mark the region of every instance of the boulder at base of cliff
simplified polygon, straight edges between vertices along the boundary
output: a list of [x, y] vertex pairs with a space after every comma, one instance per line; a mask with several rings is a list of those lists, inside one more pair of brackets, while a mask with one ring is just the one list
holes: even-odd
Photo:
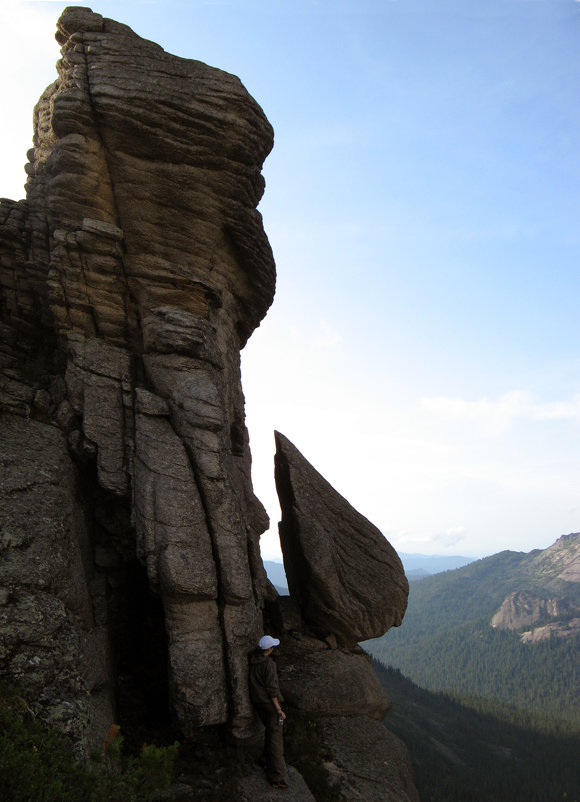
[[419, 795], [413, 783], [410, 759], [403, 743], [380, 723], [362, 716], [345, 718], [339, 717], [320, 719], [323, 743], [333, 757], [325, 766], [345, 799], [355, 799], [364, 802], [419, 802]]
[[370, 658], [358, 647], [353, 651], [330, 648], [326, 643], [304, 635], [295, 634], [286, 636], [277, 650], [276, 657], [281, 686], [286, 703], [302, 712], [315, 715], [354, 716], [364, 715], [381, 721], [391, 709], [391, 701], [376, 676]]

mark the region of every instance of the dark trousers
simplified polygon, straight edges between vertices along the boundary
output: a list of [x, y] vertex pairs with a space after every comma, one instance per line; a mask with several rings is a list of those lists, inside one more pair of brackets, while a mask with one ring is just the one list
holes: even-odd
[[276, 711], [272, 704], [265, 705], [257, 704], [255, 707], [259, 717], [265, 728], [265, 736], [264, 755], [266, 762], [266, 772], [269, 782], [287, 781], [287, 770], [283, 754], [283, 727], [278, 722], [278, 716]]

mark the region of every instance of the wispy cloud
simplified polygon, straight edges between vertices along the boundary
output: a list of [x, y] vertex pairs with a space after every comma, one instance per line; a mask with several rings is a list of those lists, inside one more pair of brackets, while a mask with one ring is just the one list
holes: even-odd
[[[42, 92], [57, 76], [55, 65], [59, 55], [59, 49], [54, 37], [56, 22], [61, 10], [52, 3], [35, 3], [9, 1], [0, 3], [0, 28], [2, 32], [2, 47], [0, 51], [0, 72], [11, 77], [2, 84], [2, 105], [4, 117], [10, 118], [10, 125], [3, 125], [0, 130], [0, 152], [3, 156], [0, 196], [18, 199], [24, 195], [26, 153], [32, 143], [32, 111]], [[61, 7], [65, 8], [66, 2], [60, 2]]]
[[387, 539], [398, 549], [430, 553], [434, 551], [438, 553], [443, 553], [450, 549], [453, 549], [467, 538], [467, 529], [462, 526], [455, 526], [443, 531], [429, 534], [425, 531], [416, 531], [387, 529], [382, 532]]
[[580, 421], [580, 394], [567, 401], [536, 402], [530, 394], [520, 390], [513, 390], [493, 400], [486, 397], [473, 401], [460, 398], [443, 397], [441, 396], [423, 399], [422, 406], [430, 413], [442, 419], [461, 421], [471, 421], [481, 426], [488, 434], [497, 435], [502, 433], [516, 420], [540, 421], [555, 420]]
[[436, 533], [431, 539], [434, 543], [447, 547], [455, 546], [466, 539], [466, 529], [462, 526], [455, 526], [443, 532]]
[[319, 325], [319, 332], [313, 342], [313, 347], [319, 352], [326, 352], [334, 350], [340, 346], [342, 338], [339, 332], [333, 327], [324, 321], [321, 321]]

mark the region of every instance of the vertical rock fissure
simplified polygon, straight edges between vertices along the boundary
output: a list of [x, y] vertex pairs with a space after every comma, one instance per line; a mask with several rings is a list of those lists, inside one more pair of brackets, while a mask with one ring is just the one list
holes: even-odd
[[[213, 523], [210, 507], [205, 488], [197, 462], [195, 454], [188, 442], [185, 445], [193, 475], [197, 486], [204, 513], [207, 528], [210, 538], [211, 549], [216, 572], [218, 593], [217, 602], [223, 654], [224, 658], [223, 664], [227, 689], [232, 689], [232, 681], [230, 667], [224, 612], [226, 603], [223, 591], [223, 570], [216, 541], [217, 535]], [[231, 717], [232, 711], [232, 703], [231, 694], [227, 693], [228, 721]], [[172, 420], [172, 425], [175, 432], [175, 427]]]

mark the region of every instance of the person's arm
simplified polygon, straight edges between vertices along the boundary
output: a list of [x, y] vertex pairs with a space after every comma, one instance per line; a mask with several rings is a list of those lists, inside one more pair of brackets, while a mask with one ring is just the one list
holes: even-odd
[[283, 720], [285, 720], [286, 719], [286, 715], [282, 710], [277, 697], [273, 697], [272, 702], [277, 712], [279, 718]]
[[280, 705], [279, 698], [280, 693], [279, 690], [278, 680], [276, 667], [273, 661], [269, 660], [266, 665], [267, 673], [267, 690], [278, 715], [283, 721], [286, 717]]

